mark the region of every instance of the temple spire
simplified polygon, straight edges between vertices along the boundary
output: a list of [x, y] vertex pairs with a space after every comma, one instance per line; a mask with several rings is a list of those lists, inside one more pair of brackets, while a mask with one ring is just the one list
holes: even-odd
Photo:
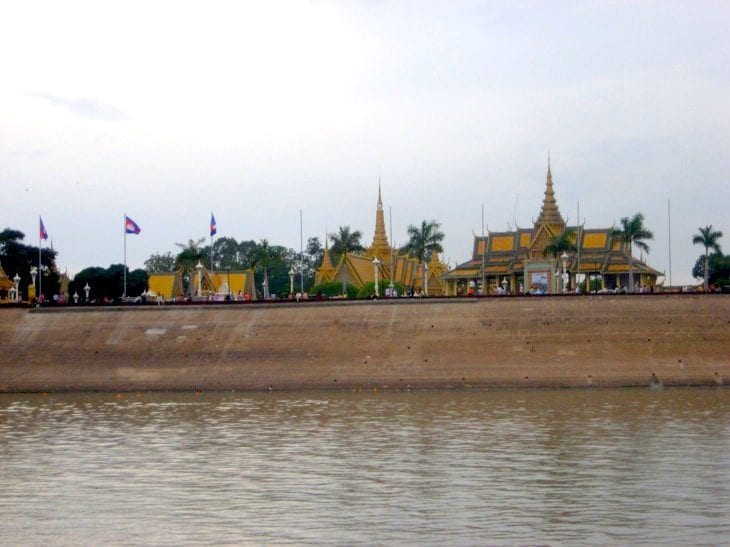
[[375, 230], [372, 244], [370, 249], [371, 253], [378, 255], [382, 259], [390, 254], [390, 247], [385, 226], [381, 189], [381, 184], [379, 178], [378, 189], [378, 195]]
[[553, 226], [564, 226], [565, 222], [560, 214], [555, 197], [554, 193], [549, 152], [548, 154], [548, 166], [546, 180], [546, 188], [542, 208], [539, 216], [535, 224], [540, 225], [545, 224]]

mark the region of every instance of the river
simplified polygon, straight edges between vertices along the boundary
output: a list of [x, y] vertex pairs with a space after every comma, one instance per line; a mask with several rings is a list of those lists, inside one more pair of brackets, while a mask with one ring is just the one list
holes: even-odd
[[94, 544], [408, 544], [431, 545], [555, 543], [582, 544], [726, 543], [730, 538], [730, 389], [652, 389], [580, 390], [212, 393], [138, 393], [0, 394], [0, 545]]

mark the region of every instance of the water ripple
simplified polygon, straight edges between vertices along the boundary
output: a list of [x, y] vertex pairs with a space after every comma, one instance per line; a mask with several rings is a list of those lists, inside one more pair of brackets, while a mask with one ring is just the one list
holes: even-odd
[[0, 395], [0, 515], [0, 544], [336, 544], [633, 543], [723, 543], [730, 535], [730, 390], [699, 389], [654, 391], [633, 389], [457, 392], [140, 394]]

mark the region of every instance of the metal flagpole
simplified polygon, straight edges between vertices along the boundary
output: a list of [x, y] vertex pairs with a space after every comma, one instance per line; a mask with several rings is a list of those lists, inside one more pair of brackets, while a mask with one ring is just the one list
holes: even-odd
[[42, 240], [40, 227], [42, 223], [41, 215], [39, 215], [39, 245], [38, 268], [38, 293], [36, 296], [37, 301], [41, 303], [42, 289], [42, 271], [41, 252]]
[[124, 281], [123, 294], [123, 298], [126, 298], [127, 285], [126, 272], [127, 268], [126, 245], [127, 234], [126, 223], [127, 216], [125, 212], [124, 215], [123, 223], [124, 241], [124, 264], [123, 277]]
[[481, 207], [482, 234], [482, 242], [483, 246], [482, 253], [481, 278], [481, 295], [485, 297], [487, 293], [485, 285], [485, 266], [486, 244], [485, 240], [484, 213], [484, 204], [482, 204]]
[[391, 246], [390, 253], [390, 289], [392, 290], [394, 283], [394, 257], [395, 243], [393, 239], [392, 216], [392, 206], [389, 206], [389, 212], [390, 234], [390, 242]]
[[672, 287], [672, 273], [671, 250], [671, 216], [670, 199], [668, 199], [668, 244], [669, 266], [669, 286]]
[[582, 227], [580, 223], [580, 204], [578, 200], [577, 205], [577, 240], [576, 244], [577, 250], [576, 271], [575, 276], [576, 286], [580, 288], [580, 282], [579, 278], [580, 274], [580, 253], [582, 234]]
[[211, 226], [209, 227], [210, 231], [210, 270], [213, 271], [214, 256], [213, 247], [213, 231], [212, 220], [214, 217], [212, 210], [211, 212]]
[[301, 208], [300, 210], [300, 291], [303, 296], [304, 290], [304, 282], [303, 259], [303, 213]]

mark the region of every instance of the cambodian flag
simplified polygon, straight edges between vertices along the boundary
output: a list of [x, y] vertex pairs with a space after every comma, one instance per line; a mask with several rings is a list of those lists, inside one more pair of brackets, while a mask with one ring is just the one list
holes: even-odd
[[47, 240], [48, 238], [48, 234], [43, 223], [42, 218], [39, 217], [40, 222], [39, 231], [39, 235], [40, 239]]
[[212, 236], [217, 234], [217, 227], [215, 218], [212, 212], [211, 214], [210, 227], [210, 234], [211, 238]]
[[141, 230], [140, 228], [132, 219], [125, 215], [125, 233], [130, 234], [139, 234]]

